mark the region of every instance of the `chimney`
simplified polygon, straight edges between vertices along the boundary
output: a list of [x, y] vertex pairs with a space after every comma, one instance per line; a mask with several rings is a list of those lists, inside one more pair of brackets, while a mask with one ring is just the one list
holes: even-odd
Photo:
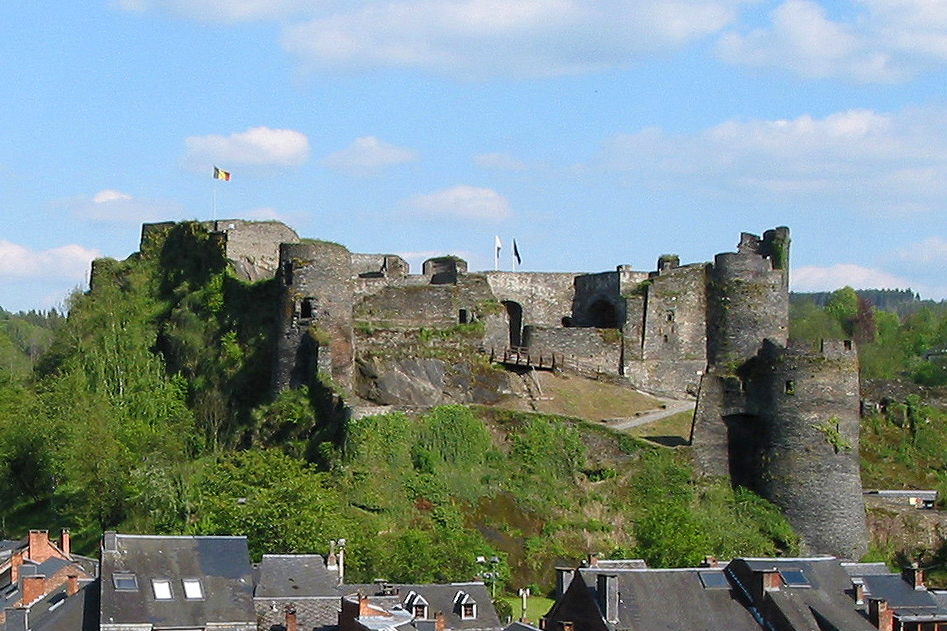
[[24, 608], [8, 608], [4, 610], [6, 619], [4, 628], [8, 631], [28, 631], [28, 610]]
[[11, 557], [11, 569], [10, 582], [14, 583], [19, 580], [20, 572], [20, 567], [23, 562], [23, 551], [15, 551]]
[[74, 573], [67, 574], [66, 592], [67, 596], [71, 596], [75, 595], [78, 591], [79, 587], [78, 579], [78, 575]]
[[925, 581], [924, 572], [916, 562], [903, 569], [901, 575], [903, 580], [909, 584], [914, 590], [921, 590], [925, 589]]
[[445, 631], [446, 627], [446, 620], [443, 612], [439, 611], [435, 614], [435, 631]]
[[762, 592], [764, 593], [770, 591], [778, 591], [781, 586], [781, 579], [779, 573], [776, 569], [771, 569], [767, 570], [760, 571], [761, 584]]
[[117, 533], [114, 531], [107, 531], [103, 533], [103, 537], [102, 544], [103, 552], [117, 552]]
[[47, 560], [50, 556], [48, 530], [30, 530], [28, 537], [28, 558], [37, 563], [41, 563]]
[[587, 563], [588, 567], [598, 567], [599, 563], [599, 557], [598, 553], [588, 553]]
[[710, 555], [706, 555], [701, 563], [701, 567], [714, 568], [718, 567], [719, 565], [718, 561], [715, 557]]
[[66, 557], [71, 557], [71, 534], [69, 529], [62, 529], [61, 531], [59, 547]]
[[285, 631], [298, 631], [297, 616], [295, 608], [293, 605], [288, 605], [285, 610]]
[[852, 585], [855, 604], [860, 605], [864, 604], [865, 598], [865, 592], [864, 583], [862, 579], [858, 578], [854, 579]]
[[366, 616], [370, 615], [374, 613], [369, 606], [369, 600], [367, 596], [363, 596], [362, 594], [357, 594], [359, 608], [358, 613], [358, 617]]
[[597, 590], [599, 603], [604, 619], [609, 622], [618, 622], [618, 603], [619, 599], [617, 575], [597, 574]]
[[880, 631], [893, 631], [893, 610], [890, 609], [886, 601], [881, 599], [869, 598], [869, 619], [873, 625], [877, 627]]
[[44, 575], [35, 575], [31, 576], [26, 576], [22, 577], [22, 596], [21, 603], [25, 606], [29, 606], [45, 594], [46, 580]]
[[330, 550], [329, 554], [326, 559], [326, 566], [327, 570], [334, 571], [338, 571], [338, 560], [336, 554], [336, 543], [333, 539], [330, 543]]

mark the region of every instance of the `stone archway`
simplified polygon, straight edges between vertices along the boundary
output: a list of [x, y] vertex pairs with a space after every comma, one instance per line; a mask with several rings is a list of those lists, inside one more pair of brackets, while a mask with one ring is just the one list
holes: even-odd
[[505, 308], [509, 330], [509, 343], [511, 347], [518, 347], [522, 346], [523, 338], [523, 312], [522, 307], [519, 303], [512, 301], [503, 301], [502, 303]]

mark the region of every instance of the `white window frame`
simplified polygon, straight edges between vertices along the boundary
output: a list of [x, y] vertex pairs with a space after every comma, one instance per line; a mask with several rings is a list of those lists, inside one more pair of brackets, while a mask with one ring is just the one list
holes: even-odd
[[153, 578], [152, 581], [153, 594], [156, 601], [164, 601], [173, 600], [173, 593], [171, 581], [168, 579], [159, 579]]
[[183, 590], [185, 599], [190, 600], [203, 600], [204, 596], [203, 587], [200, 579], [193, 578], [195, 579], [182, 579]]

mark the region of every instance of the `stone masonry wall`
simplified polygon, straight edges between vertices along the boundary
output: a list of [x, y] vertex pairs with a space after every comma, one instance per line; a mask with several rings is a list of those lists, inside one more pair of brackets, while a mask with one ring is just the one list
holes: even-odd
[[562, 326], [562, 319], [572, 314], [572, 303], [574, 291], [573, 282], [576, 274], [566, 273], [551, 273], [485, 272], [485, 276], [496, 301], [511, 301], [521, 304], [524, 322], [538, 326], [551, 327]]
[[554, 353], [562, 355], [569, 368], [576, 368], [585, 373], [602, 373], [619, 376], [621, 368], [621, 338], [615, 329], [579, 328], [551, 328], [532, 326], [526, 326], [524, 332], [530, 355], [550, 355]]
[[748, 412], [759, 416], [765, 428], [766, 438], [762, 454], [761, 493], [782, 508], [810, 551], [837, 555], [849, 559], [858, 559], [866, 553], [868, 539], [859, 466], [859, 391], [857, 354], [850, 342], [826, 341], [820, 354], [766, 341], [759, 355], [749, 367]]
[[697, 361], [702, 364], [706, 362], [706, 265], [698, 264], [664, 270], [652, 278], [652, 283], [647, 287], [645, 327], [642, 338], [642, 359]]

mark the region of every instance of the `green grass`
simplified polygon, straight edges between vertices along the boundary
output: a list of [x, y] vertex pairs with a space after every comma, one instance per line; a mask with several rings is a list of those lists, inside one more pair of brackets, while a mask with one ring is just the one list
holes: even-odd
[[[539, 619], [547, 613], [554, 603], [553, 599], [540, 596], [530, 596], [527, 600], [526, 620], [534, 626], [538, 626]], [[518, 596], [510, 596], [506, 595], [498, 598], [508, 602], [511, 606], [513, 613], [514, 619], [519, 619], [522, 614], [522, 599]]]

